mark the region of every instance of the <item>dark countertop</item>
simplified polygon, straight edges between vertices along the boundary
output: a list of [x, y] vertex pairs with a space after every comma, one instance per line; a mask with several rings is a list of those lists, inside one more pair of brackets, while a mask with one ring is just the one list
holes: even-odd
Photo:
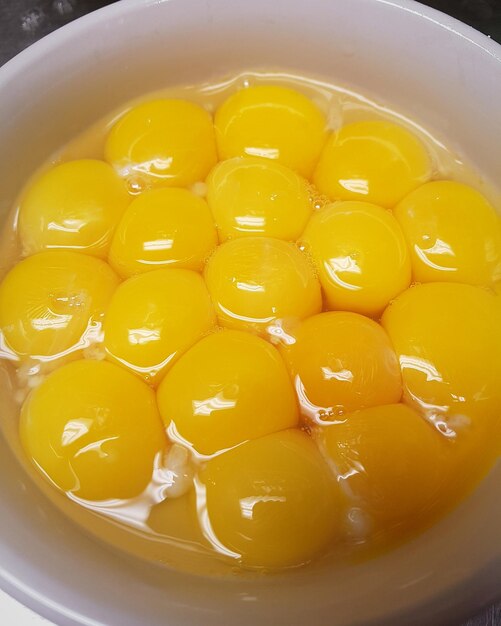
[[[50, 32], [74, 19], [94, 10], [114, 2], [114, 0], [0, 0], [0, 65], [23, 49]], [[501, 43], [501, 0], [423, 0], [423, 4], [436, 8], [452, 15], [478, 29]], [[480, 615], [468, 621], [464, 626], [501, 626], [501, 603], [489, 608]], [[422, 626], [434, 626], [429, 624]]]

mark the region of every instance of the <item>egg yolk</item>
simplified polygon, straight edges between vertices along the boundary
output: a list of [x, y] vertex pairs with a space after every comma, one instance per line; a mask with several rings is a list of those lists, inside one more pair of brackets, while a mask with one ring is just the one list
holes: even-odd
[[20, 206], [18, 227], [24, 254], [29, 255], [49, 249], [69, 249], [104, 258], [106, 257], [116, 223], [124, 212], [130, 200], [129, 196], [123, 182], [108, 164], [97, 160], [85, 159], [63, 163], [44, 172], [35, 178], [22, 198]]
[[469, 186], [453, 181], [435, 181], [426, 184], [413, 191], [400, 202], [393, 212], [403, 229], [411, 254], [413, 274], [415, 280], [421, 282], [443, 281], [465, 283], [476, 285], [488, 285], [501, 278], [501, 221], [484, 196]]
[[248, 440], [297, 425], [298, 415], [295, 394], [285, 366], [277, 350], [261, 338], [244, 332], [225, 330], [205, 337], [184, 354], [166, 375], [158, 390], [158, 405], [166, 425], [172, 424], [177, 434], [198, 452], [206, 455], [212, 454]]
[[39, 253], [19, 262], [7, 275], [0, 286], [0, 328], [9, 347], [20, 355], [33, 356], [55, 356], [85, 344], [84, 332], [99, 323], [119, 281], [109, 266], [101, 260], [85, 255], [68, 251], [58, 250]]
[[220, 163], [213, 169], [207, 181], [208, 187], [207, 199], [215, 220], [221, 240], [252, 235], [264, 235], [294, 242], [304, 229], [312, 211], [312, 204], [308, 187], [306, 181], [293, 171], [277, 162], [253, 157], [242, 158], [238, 157]]
[[349, 124], [332, 134], [325, 146], [314, 174], [314, 181], [319, 190], [333, 200], [362, 200], [391, 208], [407, 194], [431, 177], [431, 162], [424, 145], [411, 133], [398, 125], [384, 121], [364, 121]]
[[115, 365], [102, 361], [81, 360], [66, 365], [53, 372], [29, 396], [22, 408], [20, 427], [22, 443], [27, 454], [47, 477], [60, 489], [85, 500], [104, 500], [132, 498], [140, 494], [150, 482], [156, 456], [164, 452], [167, 442], [156, 405], [154, 392], [136, 377]]
[[147, 190], [134, 200], [128, 208], [118, 225], [110, 249], [109, 262], [119, 275], [124, 277], [165, 267], [176, 267], [200, 271], [210, 253], [217, 245], [217, 234], [209, 208], [203, 199], [187, 190], [175, 188]]
[[209, 295], [201, 276], [193, 271], [180, 269], [160, 269], [133, 277], [122, 283], [116, 291], [109, 305], [104, 324], [104, 342], [106, 350], [110, 357], [149, 381], [156, 383], [177, 357], [194, 343], [204, 334], [213, 329], [215, 318]]
[[450, 438], [460, 437], [462, 432], [478, 428], [489, 428], [501, 420], [501, 312], [495, 296], [482, 288], [454, 283], [426, 283], [407, 290], [388, 307], [381, 321], [389, 335], [399, 358], [406, 401], [425, 413]]
[[313, 216], [301, 238], [300, 244], [312, 257], [317, 267], [328, 309], [349, 310], [373, 317], [379, 316], [390, 300], [408, 287], [411, 280], [411, 263], [405, 239], [398, 223], [389, 211], [375, 205], [363, 202], [347, 201], [329, 205]]
[[341, 414], [372, 406], [399, 402], [402, 393], [400, 373], [396, 355], [384, 330], [373, 320], [352, 312], [328, 312], [314, 316], [304, 321], [292, 332], [291, 341], [280, 346], [294, 381], [303, 414], [316, 421], [329, 421]]
[[346, 416], [343, 422], [326, 427], [322, 434], [328, 456], [332, 461], [338, 478], [351, 502], [351, 508], [364, 512], [366, 529], [385, 529], [404, 524], [407, 530], [425, 518], [439, 501], [446, 482], [446, 471], [447, 441], [423, 418], [410, 408], [401, 403], [364, 409]]
[[159, 99], [137, 105], [124, 114], [112, 128], [107, 138], [105, 146], [105, 157], [121, 175], [127, 177], [132, 182], [138, 180], [148, 186], [165, 186], [184, 187], [205, 179], [210, 169], [217, 162], [217, 156], [212, 119], [208, 112], [198, 105], [187, 101], [175, 99]]
[[223, 326], [236, 329], [252, 330], [264, 333], [269, 325], [277, 320], [290, 319], [301, 319], [320, 311], [322, 304], [319, 284], [309, 260], [292, 244], [276, 239], [261, 237], [247, 237], [228, 241], [219, 247], [206, 265], [205, 276], [207, 285], [215, 306], [219, 322]]
[[294, 429], [272, 434], [243, 444], [210, 460], [200, 474], [201, 483], [205, 486], [206, 510], [210, 530], [222, 551], [240, 560], [243, 565], [274, 568], [300, 565], [310, 560], [325, 548], [336, 535], [338, 529], [340, 494], [327, 466], [313, 442], [306, 434]]
[[274, 159], [308, 178], [312, 173], [326, 138], [326, 118], [312, 101], [297, 91], [277, 86], [256, 86], [243, 89], [230, 96], [218, 109], [215, 116], [215, 130], [220, 160], [241, 156], [254, 156]]

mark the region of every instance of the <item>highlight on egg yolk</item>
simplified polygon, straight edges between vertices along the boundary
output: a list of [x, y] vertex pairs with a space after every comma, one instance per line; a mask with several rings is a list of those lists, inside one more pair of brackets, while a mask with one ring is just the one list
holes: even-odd
[[60, 489], [86, 500], [106, 500], [131, 498], [139, 495], [147, 486], [151, 479], [156, 456], [164, 452], [167, 442], [152, 390], [136, 377], [115, 365], [104, 361], [81, 360], [63, 366], [49, 375], [30, 395], [23, 406], [20, 425], [21, 439], [26, 453], [46, 476]]
[[304, 229], [312, 211], [312, 204], [308, 187], [306, 181], [292, 170], [277, 162], [253, 157], [238, 157], [220, 163], [212, 170], [207, 181], [208, 187], [207, 200], [214, 216], [221, 241], [233, 238], [255, 235], [263, 235], [294, 242]]
[[241, 561], [242, 565], [275, 568], [300, 565], [316, 557], [338, 534], [341, 496], [325, 462], [311, 438], [298, 430], [293, 429], [272, 434], [243, 444], [210, 460], [200, 474], [200, 481], [205, 486], [206, 510], [211, 532], [227, 553]]
[[455, 181], [433, 181], [418, 188], [405, 197], [394, 209], [394, 215], [401, 225], [411, 253], [413, 275], [415, 280], [421, 282], [444, 281], [466, 283], [476, 285], [489, 285], [501, 278], [501, 220], [485, 197], [473, 188]]
[[0, 286], [0, 328], [9, 347], [19, 355], [35, 357], [55, 356], [80, 346], [85, 347], [85, 331], [100, 322], [119, 281], [109, 266], [101, 260], [82, 254], [61, 250], [54, 250], [33, 255], [19, 262], [7, 275]]
[[119, 275], [126, 277], [164, 267], [176, 267], [200, 271], [210, 253], [218, 244], [217, 235], [210, 210], [203, 199], [187, 190], [174, 188], [145, 191], [131, 203], [118, 225], [110, 249], [109, 262]]
[[215, 116], [215, 131], [220, 160], [241, 156], [255, 156], [276, 160], [308, 178], [312, 173], [326, 139], [326, 120], [324, 115], [312, 101], [297, 91], [283, 87], [262, 85], [243, 89], [230, 96], [217, 110]]
[[320, 191], [332, 200], [362, 200], [391, 208], [412, 190], [429, 180], [431, 173], [431, 161], [426, 149], [419, 139], [403, 127], [384, 121], [362, 121], [346, 125], [331, 135], [326, 144], [314, 173], [314, 182]]
[[317, 268], [328, 308], [335, 310], [349, 310], [373, 317], [379, 316], [390, 301], [409, 286], [411, 279], [411, 267], [409, 254], [404, 236], [398, 223], [390, 212], [378, 206], [363, 202], [347, 201], [329, 205], [313, 216], [301, 238], [300, 244], [312, 257]]
[[320, 287], [313, 268], [306, 257], [294, 245], [277, 239], [262, 237], [245, 237], [226, 242], [219, 247], [210, 259], [205, 268], [205, 279], [216, 309], [219, 323], [225, 327], [237, 329], [266, 332], [268, 326], [277, 320], [302, 319], [319, 312], [322, 306]]
[[423, 412], [449, 437], [458, 438], [472, 430], [499, 427], [501, 412], [501, 317], [496, 297], [483, 288], [455, 283], [426, 283], [407, 290], [387, 308], [381, 322], [388, 333], [399, 358], [406, 401]]
[[66, 249], [81, 252], [103, 258], [107, 256], [109, 245], [117, 222], [125, 210], [130, 200], [124, 184], [108, 164], [99, 160], [83, 159], [60, 164], [38, 175], [29, 186], [20, 203], [18, 227], [24, 254], [28, 255], [51, 249]]
[[344, 420], [323, 429], [322, 435], [326, 451], [351, 502], [352, 507], [362, 511], [366, 516], [366, 528], [374, 526], [376, 530], [389, 530], [394, 526], [403, 525], [406, 530], [418, 525], [440, 501], [447, 481], [447, 442], [424, 418], [407, 406], [400, 403], [369, 408], [347, 415]]
[[291, 334], [291, 341], [281, 345], [281, 351], [288, 365], [299, 399], [301, 410], [304, 415], [317, 421], [329, 421], [341, 414], [376, 405], [394, 403], [400, 400], [402, 392], [400, 372], [396, 355], [384, 330], [373, 320], [352, 312], [328, 312], [314, 316], [302, 322]]
[[193, 271], [181, 269], [160, 269], [133, 277], [122, 283], [116, 291], [109, 305], [104, 324], [104, 344], [109, 357], [151, 382], [157, 382], [173, 361], [203, 335], [213, 329], [215, 318], [209, 295], [201, 276]]
[[188, 101], [177, 99], [159, 99], [142, 103], [134, 107], [124, 114], [115, 124], [108, 135], [105, 146], [105, 157], [121, 175], [133, 179], [137, 175], [144, 180], [147, 186], [166, 186], [183, 187], [204, 180], [212, 166], [217, 162], [217, 156], [212, 119], [208, 112], [200, 106]]
[[208, 336], [202, 339], [183, 355], [167, 374], [160, 385], [157, 396], [160, 412], [167, 426], [172, 425], [178, 435], [198, 452], [205, 455], [212, 454], [246, 441], [277, 431], [297, 426], [298, 416], [295, 394], [285, 366], [277, 350], [263, 339], [245, 332], [226, 330]]

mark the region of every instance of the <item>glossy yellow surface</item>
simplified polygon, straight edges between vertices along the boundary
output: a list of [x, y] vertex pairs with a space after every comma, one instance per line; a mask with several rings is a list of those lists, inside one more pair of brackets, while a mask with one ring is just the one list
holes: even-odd
[[400, 361], [406, 400], [429, 416], [452, 439], [474, 430], [501, 424], [501, 315], [496, 296], [482, 288], [454, 283], [426, 283], [408, 290], [390, 305], [383, 316], [382, 323], [392, 341]]
[[301, 565], [319, 554], [336, 536], [339, 526], [340, 493], [326, 465], [314, 443], [306, 434], [294, 429], [273, 434], [244, 444], [209, 461], [200, 478], [206, 489], [206, 503], [209, 523], [217, 540], [245, 566], [275, 568]]
[[106, 258], [115, 226], [131, 200], [123, 182], [108, 164], [99, 160], [83, 159], [57, 165], [37, 176], [29, 186], [22, 198], [19, 213], [19, 232], [24, 255], [30, 255], [44, 250], [55, 249], [64, 249], [82, 252], [102, 258]]
[[379, 316], [390, 301], [409, 286], [411, 278], [411, 268], [410, 257], [403, 234], [398, 223], [390, 212], [378, 206], [363, 202], [347, 201], [329, 205], [314, 215], [301, 238], [300, 244], [313, 259], [317, 267], [327, 307], [334, 310], [349, 310], [373, 317]]
[[176, 358], [202, 336], [213, 328], [215, 317], [208, 293], [202, 278], [199, 274], [189, 270], [179, 269], [160, 269], [130, 278], [120, 285], [109, 305], [104, 324], [104, 341], [106, 350], [110, 357], [141, 376], [148, 381], [156, 383]]
[[329, 312], [314, 316], [302, 322], [291, 335], [292, 341], [282, 345], [281, 349], [294, 381], [303, 414], [316, 420], [330, 420], [341, 414], [367, 407], [398, 402], [402, 395], [401, 379], [397, 358], [388, 337], [382, 328], [372, 320], [352, 312]]
[[425, 148], [418, 138], [404, 128], [386, 121], [364, 121], [346, 125], [331, 135], [323, 151], [314, 175], [314, 181], [319, 190], [333, 200], [362, 200], [391, 208], [412, 190], [429, 180], [431, 173], [431, 161]]
[[343, 422], [324, 428], [323, 433], [326, 450], [353, 506], [364, 511], [368, 531], [373, 524], [377, 530], [391, 531], [393, 526], [404, 525], [407, 530], [421, 523], [440, 502], [446, 482], [448, 443], [423, 417], [402, 403], [370, 408], [348, 415]]
[[326, 139], [326, 120], [324, 115], [311, 100], [295, 90], [277, 86], [255, 86], [240, 90], [229, 97], [218, 109], [215, 116], [215, 129], [219, 156], [221, 160], [239, 156], [256, 156], [276, 160], [308, 178], [312, 173]]
[[209, 208], [203, 199], [187, 190], [176, 188], [150, 190], [143, 193], [132, 202], [119, 223], [112, 241], [109, 257], [109, 262], [119, 275], [126, 277], [164, 267], [175, 267], [201, 271], [207, 258], [218, 243], [217, 234]]
[[277, 162], [255, 157], [238, 157], [220, 163], [213, 169], [207, 181], [208, 187], [207, 200], [214, 216], [221, 241], [232, 238], [255, 235], [262, 235], [294, 242], [304, 229], [312, 211], [313, 205], [306, 181], [292, 170]]
[[81, 360], [64, 366], [49, 375], [43, 383], [31, 393], [23, 406], [20, 425], [22, 443], [27, 454], [47, 477], [59, 488], [85, 500], [105, 500], [130, 498], [139, 495], [146, 487], [151, 479], [155, 456], [163, 452], [167, 445], [153, 391], [136, 377], [115, 365], [103, 361]]
[[449, 281], [477, 285], [489, 285], [501, 278], [501, 220], [484, 196], [469, 186], [453, 181], [435, 181], [426, 184], [413, 191], [400, 202], [393, 212], [402, 228], [410, 249], [414, 279], [419, 282]]
[[268, 326], [277, 320], [295, 320], [307, 317], [320, 311], [322, 304], [319, 284], [309, 260], [292, 244], [276, 239], [261, 237], [246, 237], [226, 242], [218, 248], [207, 264], [205, 270], [206, 282], [215, 306], [219, 322], [223, 326], [230, 328], [256, 331], [265, 333]]
[[106, 140], [105, 149], [106, 160], [123, 176], [133, 180], [143, 181], [146, 186], [165, 186], [184, 187], [204, 179], [217, 160], [217, 156], [212, 119], [208, 112], [198, 105], [184, 100], [174, 99], [160, 99], [142, 103], [129, 110], [113, 126]]
[[243, 332], [227, 330], [212, 334], [202, 339], [180, 358], [167, 374], [159, 387], [157, 396], [160, 412], [167, 426], [172, 425], [179, 436], [198, 452], [204, 454], [212, 454], [248, 440], [297, 425], [298, 417], [296, 398], [285, 366], [277, 350], [262, 338]]
[[0, 286], [0, 326], [8, 346], [18, 354], [28, 356], [51, 356], [58, 355], [78, 346], [85, 347], [85, 331], [100, 321], [119, 282], [118, 278], [107, 264], [98, 259], [74, 252], [59, 250], [38, 253], [19, 262], [7, 275]]

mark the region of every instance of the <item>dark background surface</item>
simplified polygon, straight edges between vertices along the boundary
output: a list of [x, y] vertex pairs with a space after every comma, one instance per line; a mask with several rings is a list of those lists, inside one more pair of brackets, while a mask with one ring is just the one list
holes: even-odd
[[[91, 11], [112, 3], [115, 0], [0, 0], [0, 65], [23, 49], [53, 30]], [[501, 43], [501, 0], [429, 0], [422, 3], [448, 13], [490, 36]], [[483, 613], [467, 622], [464, 626], [501, 626], [501, 604], [489, 608]], [[431, 623], [422, 626], [433, 626]]]

